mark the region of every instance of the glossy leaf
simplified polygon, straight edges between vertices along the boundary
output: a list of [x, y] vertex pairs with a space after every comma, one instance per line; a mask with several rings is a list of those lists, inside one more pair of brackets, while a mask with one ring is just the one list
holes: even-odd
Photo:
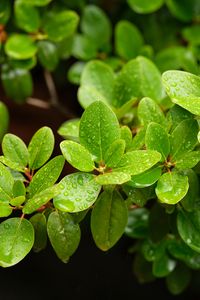
[[127, 21], [123, 20], [117, 23], [115, 30], [115, 44], [116, 52], [118, 55], [124, 59], [129, 60], [136, 57], [139, 53], [144, 43], [143, 38], [141, 34], [135, 25]]
[[7, 108], [3, 102], [0, 102], [0, 121], [1, 119], [0, 124], [0, 142], [1, 142], [4, 135], [7, 131], [9, 122], [9, 114]]
[[179, 105], [194, 114], [199, 115], [200, 115], [200, 99], [199, 95], [200, 87], [200, 77], [186, 72], [180, 71], [167, 71], [162, 75], [163, 83], [165, 87], [167, 93], [173, 102]]
[[78, 85], [80, 85], [81, 77], [82, 73], [86, 63], [85, 62], [77, 61], [79, 62], [75, 62], [69, 69], [67, 75], [68, 80], [72, 83]]
[[0, 162], [4, 164], [6, 166], [13, 170], [20, 172], [24, 172], [25, 170], [25, 168], [20, 165], [22, 164], [19, 164], [8, 159], [3, 156], [0, 156]]
[[45, 6], [51, 2], [53, 0], [22, 0], [22, 1], [27, 3], [31, 5], [38, 6]]
[[117, 167], [117, 166], [120, 161], [122, 156], [123, 156], [125, 149], [125, 144], [124, 140], [120, 139], [118, 139], [113, 142], [108, 149], [105, 154], [105, 165], [108, 167], [112, 168]]
[[145, 208], [137, 208], [130, 211], [129, 210], [128, 217], [128, 222], [125, 229], [125, 234], [130, 237], [133, 238], [143, 238], [147, 237], [148, 233], [148, 225], [149, 211]]
[[63, 138], [75, 141], [77, 142], [79, 139], [79, 127], [80, 119], [71, 119], [71, 120], [64, 122], [58, 130], [58, 132]]
[[29, 154], [27, 148], [25, 144], [20, 138], [15, 135], [9, 133], [4, 136], [2, 143], [2, 150], [5, 157], [7, 159], [15, 163], [20, 165], [22, 168], [27, 166], [29, 161]]
[[188, 177], [189, 187], [188, 191], [184, 198], [181, 200], [181, 204], [185, 210], [190, 212], [193, 211], [194, 211], [199, 208], [199, 195], [200, 190], [198, 177], [196, 173], [192, 170], [191, 169], [187, 169], [183, 171], [183, 174], [187, 176]]
[[[92, 211], [91, 220], [91, 228], [93, 237], [96, 244], [101, 250], [106, 251], [112, 247], [113, 247], [115, 243], [119, 240], [123, 233], [127, 222], [127, 208], [125, 202], [119, 193], [115, 191], [111, 192], [105, 190], [100, 196], [95, 206]], [[104, 221], [102, 223], [102, 217]]]
[[79, 225], [74, 222], [72, 216], [67, 213], [55, 211], [56, 212], [51, 213], [48, 219], [47, 226], [48, 235], [51, 243], [58, 257], [65, 263], [67, 263], [70, 257], [76, 250], [79, 244], [80, 240], [80, 230]]
[[165, 241], [160, 243], [159, 243], [156, 249], [155, 259], [153, 263], [153, 269], [152, 267], [153, 275], [160, 278], [164, 277], [168, 275], [174, 270], [176, 266], [176, 261], [171, 258], [170, 258], [165, 249]]
[[122, 70], [117, 77], [115, 85], [115, 98], [113, 102], [114, 106], [119, 107], [128, 101], [135, 97], [139, 97], [140, 98], [144, 96], [151, 97], [157, 101], [161, 100], [164, 96], [163, 89], [161, 81], [161, 75], [157, 68], [153, 63], [153, 62], [146, 58], [139, 55], [137, 58], [129, 61], [122, 69]]
[[33, 228], [31, 224], [28, 220], [19, 218], [11, 218], [4, 221], [0, 224], [0, 265], [3, 267], [9, 267], [14, 265], [21, 261], [30, 251], [33, 245], [34, 241], [34, 232]]
[[96, 6], [92, 5], [87, 5], [83, 11], [83, 15], [81, 20], [81, 24], [80, 24], [82, 32], [92, 40], [94, 44], [98, 47], [102, 46], [105, 43], [109, 41], [111, 34], [111, 25], [109, 20], [103, 10]]
[[57, 181], [61, 173], [64, 166], [64, 158], [60, 155], [53, 158], [40, 169], [39, 169], [33, 177], [29, 185], [28, 190], [29, 194], [29, 198], [32, 198], [33, 196], [50, 187]]
[[75, 142], [71, 141], [62, 141], [60, 145], [61, 151], [65, 159], [75, 168], [81, 171], [85, 172], [89, 172], [93, 170], [94, 170], [95, 167], [94, 162], [92, 156], [88, 150], [86, 148], [79, 144]]
[[30, 159], [29, 165], [31, 169], [37, 169], [43, 165], [50, 157], [53, 151], [54, 145], [54, 136], [52, 130], [48, 127], [42, 127], [34, 134], [29, 144], [28, 148]]
[[8, 204], [0, 201], [0, 217], [8, 217], [12, 212], [12, 207]]
[[156, 164], [156, 163], [160, 161], [161, 157], [160, 153], [156, 151], [150, 150], [136, 150], [134, 151], [130, 151], [123, 155], [118, 165], [115, 169], [115, 171], [123, 172], [132, 175], [136, 175], [146, 171]]
[[8, 39], [5, 46], [5, 51], [7, 55], [14, 59], [28, 59], [34, 56], [35, 55], [37, 51], [37, 47], [34, 42], [32, 38], [27, 35], [23, 34], [12, 34]]
[[[83, 92], [80, 88], [78, 98], [81, 105], [85, 108], [90, 104], [99, 99], [100, 100], [106, 102], [111, 105], [113, 97], [114, 79], [114, 74], [112, 70], [108, 65], [103, 62], [94, 60], [94, 61], [89, 62], [85, 67], [82, 74], [81, 79], [81, 88], [85, 88], [87, 92]], [[89, 95], [89, 99], [87, 93], [88, 88], [90, 88], [89, 90], [93, 91], [94, 96], [95, 95], [99, 95], [97, 99], [97, 97], [92, 97], [92, 95]]]
[[31, 198], [27, 201], [23, 208], [23, 213], [26, 214], [30, 214], [34, 212], [41, 207], [46, 204], [52, 199], [56, 196], [61, 192], [61, 187], [58, 185], [54, 185], [36, 194]]
[[121, 139], [125, 141], [125, 146], [127, 151], [131, 146], [132, 140], [132, 133], [129, 127], [127, 126], [123, 126], [120, 128], [121, 134]]
[[181, 237], [186, 244], [191, 248], [197, 252], [200, 253], [200, 238], [199, 234], [200, 226], [200, 214], [199, 210], [195, 210], [194, 212], [187, 212], [183, 210], [180, 210], [177, 217], [177, 225], [178, 231]]
[[86, 61], [91, 59], [95, 59], [97, 55], [97, 51], [96, 46], [91, 39], [84, 35], [78, 34], [76, 34], [73, 40], [72, 53], [74, 57], [80, 60]]
[[2, 69], [1, 76], [2, 83], [5, 91], [8, 97], [14, 100], [19, 103], [23, 103], [26, 99], [26, 98], [31, 96], [33, 88], [33, 84], [31, 75], [28, 70], [22, 69], [11, 69], [8, 65], [4, 65]]
[[189, 169], [195, 167], [200, 160], [200, 151], [192, 151], [188, 153], [186, 153], [180, 157], [180, 158], [176, 160], [176, 167], [179, 169]]
[[88, 149], [90, 153], [94, 155], [97, 162], [103, 161], [108, 148], [115, 140], [119, 139], [120, 135], [120, 130], [118, 121], [115, 115], [108, 106], [100, 101], [93, 103], [86, 109], [81, 118], [79, 136], [80, 134], [80, 141], [83, 146]]
[[155, 190], [158, 198], [160, 202], [168, 204], [175, 204], [179, 202], [187, 193], [189, 187], [188, 180], [187, 176], [182, 175], [176, 172], [169, 172], [163, 174], [158, 181], [157, 186]]
[[146, 129], [145, 127], [138, 129], [136, 135], [133, 137], [132, 142], [130, 146], [130, 149], [128, 150], [138, 150], [143, 149], [143, 148], [145, 144], [145, 139]]
[[46, 226], [47, 228], [46, 221], [46, 217], [41, 213], [37, 213], [30, 218], [30, 222], [32, 223], [34, 230], [35, 234], [35, 238], [34, 242], [33, 249], [35, 252], [38, 252], [44, 249], [45, 249], [47, 242], [47, 231]]
[[58, 42], [63, 40], [64, 39], [69, 37], [75, 33], [78, 24], [79, 18], [77, 14], [73, 11], [67, 10], [63, 10], [59, 12], [55, 12], [49, 11], [51, 12], [47, 13], [43, 21], [44, 22], [43, 27], [44, 32], [48, 35], [48, 37], [51, 41]]
[[157, 10], [162, 6], [164, 1], [162, 0], [150, 0], [152, 1], [144, 0], [128, 0], [128, 3], [133, 10], [138, 13], [143, 14], [151, 13]]
[[13, 196], [16, 197], [21, 196], [25, 196], [26, 194], [26, 190], [25, 186], [23, 182], [19, 180], [15, 180], [14, 182], [13, 189]]
[[57, 49], [56, 45], [54, 43], [44, 40], [46, 41], [40, 41], [37, 43], [38, 49], [38, 58], [42, 66], [46, 69], [50, 71], [52, 71], [57, 67], [59, 60]]
[[195, 15], [195, 11], [196, 12], [198, 16], [198, 0], [192, 0], [189, 2], [186, 0], [182, 0], [181, 2], [178, 0], [166, 0], [166, 3], [172, 15], [173, 15], [180, 20], [183, 21], [187, 22], [192, 20]]
[[161, 167], [159, 166], [160, 167], [155, 167], [148, 170], [143, 173], [139, 174], [140, 175], [135, 175], [131, 177], [131, 182], [130, 180], [127, 184], [133, 187], [142, 188], [147, 187], [152, 185], [161, 177], [162, 171]]
[[77, 212], [82, 211], [90, 207], [96, 200], [101, 189], [101, 187], [95, 180], [95, 176], [91, 174], [85, 173], [73, 173], [73, 174], [66, 176], [60, 181], [59, 185], [62, 189], [58, 196], [54, 198], [54, 206], [58, 209], [62, 211], [69, 212]]
[[145, 143], [148, 150], [155, 150], [161, 153], [163, 162], [165, 160], [166, 160], [168, 155], [170, 151], [170, 144], [168, 135], [165, 129], [160, 125], [152, 122], [148, 125], [145, 138]]
[[154, 122], [164, 126], [166, 125], [165, 117], [164, 114], [160, 108], [155, 102], [155, 101], [150, 98], [145, 97], [139, 102], [138, 109], [138, 116], [139, 120], [142, 125], [147, 125], [152, 122]]
[[0, 164], [0, 201], [3, 202], [8, 203], [10, 200], [12, 196], [12, 190], [14, 182], [14, 180], [9, 170], [1, 163]]
[[18, 27], [23, 30], [30, 33], [32, 32], [36, 32], [39, 28], [40, 24], [40, 17], [39, 13], [37, 9], [31, 5], [24, 2], [20, 0], [16, 0], [14, 4], [14, 8], [16, 21]]
[[101, 185], [107, 185], [122, 184], [130, 180], [131, 178], [131, 176], [129, 174], [121, 172], [112, 172], [108, 173], [105, 173], [96, 177], [96, 182]]
[[171, 144], [171, 148], [170, 153], [172, 157], [173, 161], [175, 161], [180, 158], [185, 154], [192, 150], [193, 150], [197, 143], [198, 125], [197, 121], [188, 119], [181, 122], [174, 130], [171, 135], [170, 144]]

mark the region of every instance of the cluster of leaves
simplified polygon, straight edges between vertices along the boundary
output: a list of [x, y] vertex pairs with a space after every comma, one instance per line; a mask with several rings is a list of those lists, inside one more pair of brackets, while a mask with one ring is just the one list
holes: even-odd
[[[6, 134], [9, 119], [7, 110], [4, 104], [0, 102], [0, 136], [3, 154], [0, 158], [0, 217], [5, 218], [0, 225], [0, 266], [5, 267], [13, 266], [24, 258], [32, 249], [37, 252], [45, 249], [48, 238], [57, 255], [63, 262], [67, 262], [79, 245], [81, 233], [81, 222], [86, 216], [91, 215], [91, 232], [96, 245], [105, 252], [115, 245], [124, 233], [135, 240], [134, 245], [130, 250], [134, 253], [134, 271], [140, 282], [147, 282], [159, 278], [166, 278], [166, 283], [170, 291], [175, 294], [182, 292], [189, 284], [191, 277], [191, 270], [200, 270], [200, 189], [199, 185], [200, 163], [200, 78], [198, 78], [200, 53], [199, 24], [200, 8], [198, 0], [187, 1], [169, 0], [128, 0], [126, 7], [130, 6], [133, 11], [129, 10], [125, 18], [117, 23], [114, 30], [114, 43], [112, 43], [112, 26], [109, 18], [102, 9], [94, 5], [87, 5], [86, 1], [17, 0], [13, 1], [1, 0], [0, 7], [0, 36], [1, 45], [0, 52], [1, 76], [4, 88], [9, 96], [19, 102], [32, 94], [32, 82], [30, 71], [36, 64], [36, 57], [45, 69], [52, 71], [57, 67], [60, 59], [65, 59], [72, 55], [77, 60], [68, 71], [68, 77], [70, 81], [79, 85], [78, 98], [80, 104], [85, 110], [82, 117], [65, 122], [57, 131], [65, 139], [60, 145], [62, 154], [50, 160], [54, 146], [54, 137], [50, 128], [44, 127], [37, 131], [27, 147], [20, 138], [12, 134]], [[60, 179], [65, 160], [74, 167], [77, 171]], [[159, 13], [165, 19], [170, 20], [169, 34], [164, 25], [156, 26]], [[140, 27], [140, 14], [145, 14], [145, 21]], [[80, 27], [78, 14], [68, 9], [77, 9], [80, 13]], [[130, 21], [134, 14], [137, 26]], [[171, 69], [180, 69], [188, 71], [167, 71]], [[167, 35], [159, 39], [166, 31]]]

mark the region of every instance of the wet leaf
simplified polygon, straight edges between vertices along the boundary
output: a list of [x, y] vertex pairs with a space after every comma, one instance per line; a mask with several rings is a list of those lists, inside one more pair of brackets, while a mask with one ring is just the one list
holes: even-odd
[[133, 10], [138, 13], [142, 14], [146, 14], [151, 13], [157, 10], [162, 6], [164, 1], [162, 0], [150, 0], [152, 1], [145, 0], [139, 1], [141, 0], [128, 0], [128, 3]]
[[118, 121], [115, 115], [112, 111], [107, 105], [100, 101], [93, 103], [86, 109], [81, 118], [79, 136], [80, 134], [80, 141], [83, 146], [89, 150], [89, 152], [95, 156], [95, 161], [101, 162], [105, 159], [105, 155], [109, 146], [116, 140], [120, 138], [120, 130]]
[[108, 167], [112, 168], [117, 167], [117, 166], [123, 155], [125, 150], [125, 141], [121, 139], [118, 139], [113, 142], [108, 149], [105, 154], [105, 165]]
[[79, 138], [79, 127], [80, 119], [71, 119], [71, 120], [64, 122], [58, 130], [58, 132], [63, 138], [71, 140], [78, 142]]
[[49, 41], [45, 40], [46, 41], [40, 41], [37, 43], [38, 49], [38, 58], [42, 66], [46, 69], [50, 71], [51, 71], [55, 70], [58, 64], [59, 60], [57, 49], [57, 46], [53, 43]]
[[30, 251], [33, 245], [34, 241], [34, 232], [33, 228], [31, 224], [28, 220], [19, 218], [11, 218], [2, 222], [0, 225], [0, 265], [3, 267], [9, 267], [14, 265], [21, 261]]
[[163, 174], [158, 181], [157, 186], [155, 190], [158, 198], [160, 202], [168, 204], [175, 204], [179, 202], [187, 193], [189, 187], [188, 180], [187, 176], [182, 175], [174, 171], [175, 172], [171, 172], [165, 173]]
[[113, 247], [115, 243], [119, 240], [123, 233], [127, 222], [127, 207], [125, 202], [119, 193], [115, 191], [104, 191], [100, 196], [95, 206], [92, 211], [91, 220], [91, 228], [93, 237], [96, 244], [101, 250], [106, 251], [112, 247]]
[[0, 126], [0, 143], [2, 140], [4, 135], [7, 131], [8, 130], [9, 118], [9, 114], [7, 109], [4, 103], [2, 102], [0, 102], [0, 121], [1, 119]]
[[81, 171], [85, 172], [89, 172], [93, 170], [94, 170], [95, 167], [94, 162], [92, 156], [88, 150], [86, 148], [79, 144], [75, 142], [71, 141], [62, 141], [60, 145], [61, 151], [65, 159], [75, 168]]
[[125, 234], [130, 237], [132, 238], [136, 238], [138, 239], [147, 237], [148, 233], [148, 225], [149, 211], [145, 208], [137, 208], [128, 212], [128, 222], [125, 229]]
[[34, 230], [35, 234], [35, 238], [34, 242], [33, 249], [35, 252], [38, 252], [44, 249], [45, 249], [47, 242], [47, 230], [46, 217], [41, 213], [37, 213], [30, 218], [30, 222], [32, 223]]
[[14, 180], [10, 172], [4, 165], [0, 163], [0, 201], [3, 202], [8, 203], [10, 200], [12, 196], [12, 190], [14, 182]]
[[9, 133], [4, 136], [2, 143], [2, 150], [5, 157], [7, 159], [17, 164], [22, 167], [22, 168], [27, 166], [29, 161], [29, 155], [28, 150], [24, 142], [18, 137], [16, 135], [12, 134]]
[[8, 217], [12, 212], [12, 207], [8, 204], [0, 201], [0, 217]]
[[29, 194], [29, 198], [31, 198], [36, 194], [52, 186], [58, 179], [61, 173], [64, 166], [64, 158], [60, 155], [58, 156], [57, 156], [52, 159], [47, 163], [39, 170], [36, 173], [33, 177], [29, 185], [28, 190]]
[[42, 166], [50, 157], [53, 151], [54, 145], [54, 136], [52, 130], [48, 127], [42, 127], [34, 134], [29, 144], [28, 148], [30, 159], [29, 165], [31, 169], [35, 170]]
[[176, 163], [176, 168], [181, 169], [189, 169], [195, 167], [200, 160], [200, 151], [191, 151], [191, 152], [183, 154], [181, 157], [176, 160], [175, 165]]
[[101, 187], [95, 180], [95, 176], [91, 174], [85, 173], [81, 173], [77, 172], [79, 173], [74, 173], [66, 176], [60, 181], [59, 185], [62, 189], [58, 196], [54, 198], [54, 206], [58, 209], [62, 211], [69, 212], [77, 212], [82, 211], [90, 207], [96, 200], [101, 189]]
[[79, 225], [74, 222], [72, 216], [67, 213], [56, 211], [52, 213], [51, 213], [48, 219], [47, 226], [48, 235], [51, 243], [57, 255], [64, 263], [68, 262], [68, 261], [70, 257], [76, 250], [79, 244], [81, 232], [80, 231]]
[[154, 184], [160, 177], [162, 173], [162, 170], [160, 166], [159, 167], [155, 167], [148, 170], [138, 175], [135, 175], [131, 177], [131, 182], [130, 180], [127, 184], [133, 187], [142, 188], [150, 186]]
[[101, 185], [107, 185], [122, 184], [130, 180], [131, 178], [131, 176], [129, 174], [121, 172], [111, 172], [109, 173], [105, 173], [101, 175], [98, 175], [95, 180], [96, 180], [97, 183]]

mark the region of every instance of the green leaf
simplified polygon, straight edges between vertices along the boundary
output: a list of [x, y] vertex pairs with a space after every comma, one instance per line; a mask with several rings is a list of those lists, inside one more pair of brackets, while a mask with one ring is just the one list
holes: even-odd
[[181, 204], [186, 211], [193, 211], [197, 209], [199, 209], [199, 192], [200, 192], [198, 176], [197, 175], [193, 170], [189, 169], [183, 171], [183, 174], [187, 176], [188, 177], [189, 187], [188, 191], [185, 197], [181, 200]]
[[29, 155], [28, 150], [24, 142], [18, 137], [16, 135], [12, 134], [9, 133], [4, 136], [2, 143], [2, 150], [5, 157], [7, 159], [17, 164], [22, 167], [22, 168], [27, 166], [29, 161]]
[[97, 55], [97, 51], [96, 46], [91, 39], [86, 36], [82, 34], [76, 34], [73, 40], [72, 53], [75, 58], [86, 61], [88, 60], [95, 59]]
[[145, 144], [145, 139], [146, 129], [144, 126], [143, 128], [139, 128], [137, 131], [136, 135], [133, 137], [132, 142], [130, 146], [130, 151], [132, 150], [136, 150], [143, 149], [143, 147]]
[[106, 167], [112, 168], [117, 167], [117, 166], [123, 155], [125, 150], [125, 141], [121, 139], [118, 139], [113, 142], [108, 149], [105, 154], [105, 163]]
[[20, 60], [13, 59], [9, 59], [9, 65], [14, 69], [18, 69], [27, 70], [27, 71], [32, 69], [33, 68], [34, 68], [37, 63], [36, 55], [28, 59]]
[[25, 196], [26, 194], [26, 190], [25, 186], [23, 182], [19, 180], [17, 180], [14, 182], [13, 189], [13, 196], [16, 197], [21, 196]]
[[103, 46], [104, 44], [110, 40], [111, 34], [111, 24], [109, 19], [106, 15], [103, 10], [96, 6], [92, 5], [87, 5], [84, 10], [83, 13], [81, 20], [81, 24], [80, 24], [82, 32], [91, 39], [96, 46], [99, 47]]
[[136, 26], [128, 21], [123, 20], [118, 22], [115, 28], [115, 45], [116, 53], [121, 57], [126, 60], [129, 60], [136, 57], [138, 55], [139, 55], [141, 49], [144, 43], [143, 38], [140, 32]]
[[14, 170], [20, 172], [25, 172], [25, 168], [21, 166], [21, 164], [16, 163], [8, 159], [3, 156], [0, 156], [0, 162], [4, 164], [4, 165], [8, 167], [12, 170]]
[[146, 148], [149, 150], [155, 150], [161, 153], [162, 157], [162, 161], [165, 161], [167, 158], [170, 151], [170, 144], [168, 135], [165, 129], [160, 125], [156, 123], [153, 122], [149, 124], [147, 128], [145, 139]]
[[44, 190], [45, 190], [53, 185], [58, 179], [61, 173], [64, 166], [64, 158], [60, 155], [53, 158], [40, 169], [39, 169], [33, 177], [29, 185], [28, 190], [29, 194], [29, 198], [31, 198], [35, 195]]
[[199, 39], [200, 31], [200, 26], [197, 24], [195, 24], [195, 25], [187, 27], [183, 29], [182, 34], [185, 40], [187, 40], [190, 44], [195, 45], [200, 45], [200, 37]]
[[94, 155], [97, 162], [101, 162], [105, 159], [105, 155], [109, 146], [116, 140], [120, 138], [120, 130], [118, 121], [115, 114], [111, 110], [107, 105], [100, 101], [93, 103], [86, 109], [81, 118], [79, 136], [80, 134], [80, 141], [83, 146], [88, 149], [90, 153]]
[[115, 103], [113, 100], [113, 106], [119, 107], [131, 99], [135, 97], [141, 97], [146, 96], [154, 99], [159, 102], [164, 96], [164, 94], [161, 79], [161, 75], [159, 71], [152, 61], [139, 55], [136, 59], [131, 60], [124, 66], [122, 70], [119, 74], [116, 79], [115, 88]]
[[14, 100], [19, 103], [23, 103], [27, 97], [31, 96], [33, 88], [33, 84], [31, 75], [28, 70], [22, 69], [13, 69], [11, 68], [7, 65], [3, 65], [1, 74], [1, 78], [4, 89], [8, 97]]
[[146, 14], [151, 13], [157, 10], [163, 5], [164, 1], [165, 0], [150, 0], [152, 1], [146, 0], [127, 0], [130, 7], [136, 12], [140, 14]]
[[[81, 78], [81, 88], [79, 91], [78, 96], [79, 101], [81, 105], [85, 108], [90, 104], [94, 102], [99, 99], [110, 104], [112, 103], [113, 96], [114, 80], [114, 73], [112, 69], [105, 63], [100, 61], [94, 60], [93, 60], [86, 65], [83, 71]], [[87, 94], [87, 90], [88, 88], [90, 92], [90, 89], [94, 95], [98, 95], [98, 99], [96, 96], [92, 98], [92, 94], [88, 96]], [[84, 92], [81, 90], [82, 88], [86, 88], [86, 92]]]
[[79, 170], [84, 172], [88, 172], [93, 171], [95, 167], [94, 162], [92, 156], [88, 150], [86, 148], [79, 144], [75, 142], [71, 141], [63, 141], [62, 143], [61, 141], [60, 148], [62, 153], [65, 159], [75, 168]]
[[139, 102], [138, 109], [138, 117], [141, 124], [145, 126], [152, 122], [154, 122], [164, 126], [166, 125], [166, 122], [164, 114], [156, 102], [150, 98], [145, 97]]
[[164, 241], [160, 243], [159, 243], [156, 249], [155, 258], [154, 262], [153, 263], [153, 267], [152, 272], [153, 270], [153, 275], [159, 278], [165, 277], [169, 274], [175, 269], [176, 265], [176, 264], [175, 260], [171, 259], [167, 253], [166, 250], [165, 241]]
[[34, 212], [38, 209], [44, 205], [48, 204], [47, 203], [61, 192], [61, 188], [59, 184], [52, 186], [36, 194], [31, 198], [28, 200], [24, 206], [23, 211], [24, 214], [30, 214]]
[[200, 253], [200, 238], [199, 234], [200, 226], [200, 211], [198, 210], [193, 211], [195, 212], [187, 212], [183, 210], [180, 210], [177, 217], [177, 225], [178, 231], [181, 237], [186, 244], [191, 248], [197, 252]]
[[50, 157], [53, 151], [54, 145], [54, 136], [52, 130], [48, 127], [42, 127], [34, 134], [29, 144], [28, 149], [30, 158], [29, 167], [34, 170], [40, 168]]
[[170, 141], [171, 147], [170, 153], [172, 157], [172, 160], [175, 161], [180, 158], [185, 154], [193, 150], [197, 143], [198, 125], [197, 121], [188, 119], [181, 122], [172, 132]]
[[198, 17], [199, 11], [198, 7], [199, 3], [198, 0], [192, 0], [188, 2], [187, 0], [181, 0], [183, 1], [175, 0], [166, 0], [166, 3], [172, 15], [176, 17], [178, 19], [185, 22], [192, 21], [193, 17], [197, 14]]
[[17, 206], [16, 207], [20, 206], [24, 203], [26, 199], [25, 196], [18, 196], [10, 200], [10, 204], [13, 206]]
[[85, 173], [81, 173], [77, 172], [79, 173], [74, 173], [64, 177], [60, 182], [59, 185], [62, 189], [58, 196], [54, 198], [54, 206], [58, 209], [62, 211], [71, 212], [78, 212], [86, 209], [90, 207], [96, 200], [101, 189], [101, 187], [95, 180], [95, 176], [91, 174]]
[[113, 247], [123, 234], [127, 221], [127, 209], [126, 204], [121, 195], [116, 191], [104, 191], [100, 196], [95, 206], [92, 211], [91, 220], [91, 229], [93, 237], [97, 247], [104, 251], [106, 251], [112, 247]]
[[167, 117], [168, 126], [171, 132], [183, 121], [188, 119], [193, 120], [194, 118], [194, 117], [190, 112], [175, 104], [168, 112], [166, 117]]
[[69, 69], [67, 75], [67, 77], [69, 81], [70, 82], [77, 85], [80, 85], [81, 77], [83, 70], [86, 64], [85, 62], [77, 61], [79, 62], [75, 62]]
[[37, 47], [33, 40], [30, 36], [23, 34], [12, 34], [8, 39], [5, 45], [5, 51], [7, 55], [14, 59], [28, 59], [32, 57], [36, 54], [37, 50]]
[[143, 243], [142, 244], [141, 252], [144, 256], [145, 259], [149, 262], [151, 262], [155, 260], [156, 256], [156, 252], [157, 244], [152, 242], [150, 239], [145, 239]]
[[3, 202], [8, 203], [10, 200], [12, 196], [12, 190], [14, 182], [14, 180], [9, 170], [1, 163], [0, 164], [0, 202]]
[[96, 182], [101, 185], [107, 185], [122, 184], [130, 180], [131, 178], [131, 176], [129, 174], [121, 172], [112, 172], [108, 173], [105, 173], [96, 177]]
[[34, 6], [45, 6], [51, 2], [53, 0], [22, 0], [22, 1]]
[[38, 58], [42, 66], [46, 69], [50, 71], [51, 71], [55, 70], [58, 64], [59, 60], [57, 49], [57, 46], [53, 43], [49, 41], [45, 40], [46, 41], [40, 41], [37, 43], [38, 49]]
[[172, 273], [167, 276], [166, 281], [167, 287], [172, 294], [175, 295], [181, 294], [188, 286], [190, 282], [191, 278], [191, 274], [189, 269], [185, 266], [183, 264], [179, 264], [172, 272]]
[[157, 186], [155, 190], [158, 198], [161, 203], [171, 204], [175, 204], [179, 202], [187, 193], [189, 187], [188, 180], [187, 176], [182, 175], [174, 171], [175, 172], [171, 172], [165, 173], [163, 174], [158, 181]]
[[37, 252], [41, 251], [41, 250], [45, 249], [47, 242], [47, 231], [46, 226], [47, 228], [46, 221], [46, 217], [41, 213], [37, 213], [30, 218], [30, 222], [32, 223], [35, 233], [35, 238], [33, 248], [34, 251]]
[[130, 180], [127, 184], [133, 187], [142, 188], [150, 186], [154, 184], [160, 177], [162, 173], [162, 170], [160, 166], [159, 167], [155, 167], [148, 170], [143, 173], [139, 174], [140, 175], [135, 175], [131, 177], [131, 182]]
[[196, 115], [200, 115], [200, 98], [199, 94], [200, 88], [200, 77], [186, 72], [180, 71], [167, 71], [162, 75], [163, 83], [164, 85], [167, 93], [173, 102], [179, 105], [192, 113]]
[[162, 239], [166, 237], [166, 236], [169, 232], [169, 216], [170, 215], [166, 214], [165, 210], [159, 203], [155, 203], [151, 209], [150, 211], [149, 220], [149, 231], [151, 240], [156, 243], [161, 241]]
[[144, 259], [144, 257], [139, 253], [134, 257], [133, 270], [135, 275], [140, 284], [145, 283], [146, 283], [154, 281], [155, 278], [152, 273], [152, 264]]
[[62, 124], [58, 130], [58, 134], [62, 136], [63, 138], [71, 140], [78, 142], [79, 138], [79, 127], [80, 119], [72, 119], [68, 121], [67, 121]]
[[149, 211], [145, 208], [137, 208], [130, 211], [129, 210], [128, 217], [128, 222], [125, 229], [125, 234], [128, 236], [132, 238], [136, 238], [138, 239], [147, 237], [148, 233], [148, 227]]
[[7, 132], [9, 123], [9, 114], [7, 108], [3, 102], [0, 102], [0, 121], [1, 119], [0, 126], [0, 142], [1, 142], [5, 133]]
[[0, 200], [0, 217], [8, 217], [12, 212], [12, 207], [8, 204], [6, 203], [2, 203]]
[[40, 17], [39, 13], [37, 9], [31, 5], [24, 2], [20, 0], [16, 0], [14, 4], [14, 9], [17, 26], [21, 29], [29, 33], [35, 32], [39, 29], [40, 23]]
[[10, 17], [11, 11], [11, 5], [10, 1], [5, 0], [1, 0], [0, 3], [0, 24], [6, 24]]
[[200, 160], [200, 151], [191, 151], [191, 152], [183, 154], [180, 158], [176, 160], [176, 168], [181, 169], [189, 169], [195, 167]]
[[30, 251], [33, 245], [34, 241], [34, 232], [33, 228], [31, 224], [28, 220], [20, 218], [11, 218], [4, 221], [0, 224], [0, 265], [3, 267], [9, 267], [14, 265], [21, 261]]
[[148, 196], [146, 192], [147, 190], [145, 188], [141, 189], [130, 187], [127, 182], [124, 186], [123, 184], [123, 190], [128, 197], [126, 200], [127, 202], [128, 207], [136, 204], [137, 206], [142, 207], [147, 203], [149, 197]]
[[120, 128], [121, 134], [121, 139], [125, 141], [125, 147], [127, 151], [131, 146], [132, 140], [132, 132], [128, 126], [123, 126]]
[[156, 151], [150, 150], [136, 150], [134, 151], [130, 151], [123, 155], [118, 165], [114, 170], [117, 171], [123, 172], [132, 175], [136, 175], [146, 171], [156, 164], [156, 163], [160, 161], [161, 157], [160, 153]]
[[76, 250], [79, 244], [81, 232], [80, 231], [79, 225], [74, 222], [72, 216], [67, 213], [59, 212], [60, 211], [56, 211], [52, 213], [51, 213], [48, 219], [47, 228], [49, 238], [52, 245], [57, 255], [64, 263], [68, 262], [68, 261], [70, 257]]
[[43, 28], [44, 32], [48, 35], [49, 40], [51, 40], [55, 42], [58, 42], [64, 40], [64, 39], [69, 37], [74, 34], [78, 25], [79, 19], [78, 15], [73, 11], [67, 10], [63, 10], [59, 12], [55, 12], [51, 11], [46, 14], [43, 21]]

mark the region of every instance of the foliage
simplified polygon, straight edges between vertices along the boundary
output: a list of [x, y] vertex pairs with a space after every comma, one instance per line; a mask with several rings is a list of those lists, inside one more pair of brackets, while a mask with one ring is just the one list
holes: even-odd
[[[51, 158], [54, 148], [54, 134], [50, 128], [44, 126], [34, 134], [28, 146], [18, 137], [11, 133], [7, 133], [9, 118], [6, 106], [0, 101], [0, 139], [3, 153], [0, 157], [0, 217], [4, 218], [0, 225], [0, 266], [5, 267], [13, 266], [22, 260], [32, 249], [36, 252], [43, 250], [49, 240], [57, 256], [66, 264], [78, 247], [81, 235], [81, 222], [89, 216], [92, 236], [97, 247], [106, 252], [116, 244], [123, 234], [134, 240], [134, 245], [130, 250], [134, 255], [134, 272], [140, 282], [148, 282], [158, 278], [166, 278], [166, 285], [172, 294], [179, 294], [188, 286], [191, 278], [192, 270], [200, 270], [200, 250], [200, 190], [199, 185], [200, 163], [200, 85], [199, 73], [200, 45], [199, 32], [200, 8], [199, 1], [156, 0], [152, 1], [128, 0], [124, 3], [119, 1], [120, 8], [126, 7], [121, 14], [113, 15], [99, 6], [83, 1], [20, 0], [10, 1], [2, 0], [0, 4], [0, 55], [2, 83], [7, 96], [21, 103], [32, 94], [32, 79], [31, 70], [39, 64], [51, 73], [59, 68], [59, 62], [73, 57], [70, 61], [70, 67], [67, 71], [68, 80], [78, 86], [77, 98], [84, 111], [81, 117], [68, 120], [59, 127], [58, 132], [64, 139], [60, 144], [61, 155]], [[65, 160], [77, 171], [65, 176], [63, 170]]]

